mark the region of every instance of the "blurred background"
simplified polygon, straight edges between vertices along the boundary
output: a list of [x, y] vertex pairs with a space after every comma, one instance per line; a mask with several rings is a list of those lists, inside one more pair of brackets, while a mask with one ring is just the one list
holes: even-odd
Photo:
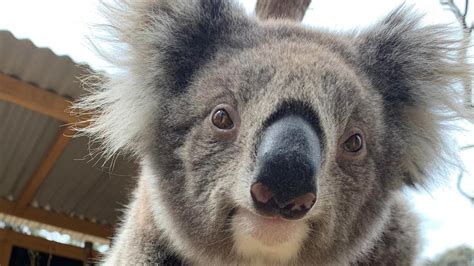
[[[108, 249], [113, 229], [133, 187], [136, 165], [130, 158], [118, 157], [106, 164], [90, 156], [88, 139], [82, 138], [69, 139], [73, 133], [66, 125], [78, 119], [63, 112], [71, 102], [85, 92], [76, 78], [91, 72], [103, 73], [117, 71], [94, 51], [88, 39], [93, 39], [94, 25], [104, 23], [98, 9], [99, 0], [45, 0], [41, 1], [15, 0], [1, 0], [0, 5], [0, 265], [77, 265], [90, 264]], [[462, 129], [454, 134], [464, 171], [454, 168], [428, 190], [407, 189], [405, 193], [421, 220], [423, 241], [420, 265], [474, 265], [474, 125], [461, 121], [455, 124]], [[348, 32], [369, 26], [401, 4], [413, 5], [416, 10], [425, 14], [423, 24], [450, 24], [464, 34], [459, 18], [467, 13], [462, 19], [466, 24], [466, 41], [470, 42], [471, 16], [474, 12], [474, 3], [466, 7], [466, 1], [417, 0], [358, 0], [312, 0], [301, 23], [310, 27], [329, 31]], [[239, 0], [250, 15], [254, 12], [256, 0]], [[458, 86], [466, 86], [466, 106], [473, 105], [471, 84], [463, 83]], [[472, 57], [473, 51], [469, 47], [466, 60]], [[96, 45], [103, 49], [108, 49], [98, 41]]]

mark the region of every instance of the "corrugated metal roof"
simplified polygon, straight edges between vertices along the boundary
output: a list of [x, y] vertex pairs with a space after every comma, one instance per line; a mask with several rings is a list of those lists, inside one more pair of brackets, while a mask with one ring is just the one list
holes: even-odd
[[70, 97], [75, 99], [84, 92], [77, 77], [87, 74], [91, 69], [86, 65], [76, 65], [69, 56], [57, 56], [49, 48], [38, 48], [29, 40], [18, 40], [9, 31], [0, 31], [0, 72], [20, 79], [25, 82], [37, 85], [38, 87], [52, 91], [60, 95]]
[[[70, 141], [39, 189], [33, 201], [33, 205], [44, 209], [101, 223], [113, 224], [116, 220], [120, 209], [127, 201], [127, 193], [132, 185], [136, 167], [133, 163], [122, 159], [117, 161], [112, 171], [88, 161], [88, 151], [87, 138], [78, 138]], [[16, 199], [54, 141], [60, 128], [61, 122], [13, 104], [0, 100], [0, 197], [12, 200]], [[77, 98], [84, 92], [77, 78], [90, 70], [86, 65], [76, 65], [68, 56], [57, 56], [50, 50], [46, 48], [38, 48], [30, 40], [18, 40], [10, 32], [0, 31], [0, 72], [41, 88], [66, 97]]]
[[9, 103], [0, 101], [0, 119], [1, 117], [0, 129], [0, 196], [13, 200], [19, 195], [28, 179], [29, 179], [42, 160], [43, 156], [47, 151], [54, 140], [58, 130], [60, 122], [16, 105]]
[[118, 160], [113, 170], [101, 168], [99, 163], [95, 167], [93, 161], [88, 162], [89, 159], [87, 147], [88, 147], [87, 139], [83, 138], [78, 138], [71, 141], [66, 147], [61, 156], [36, 195], [35, 200], [40, 206], [44, 206], [58, 212], [93, 218], [101, 223], [112, 222], [116, 219], [118, 203], [125, 204], [126, 200], [123, 196], [128, 186], [126, 186], [127, 180], [131, 180], [134, 172], [127, 168], [128, 164], [122, 160]]

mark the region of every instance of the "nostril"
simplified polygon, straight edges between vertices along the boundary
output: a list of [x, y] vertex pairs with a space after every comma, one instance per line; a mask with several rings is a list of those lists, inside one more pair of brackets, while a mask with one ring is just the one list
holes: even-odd
[[257, 182], [251, 186], [251, 194], [253, 199], [258, 202], [264, 204], [271, 200], [273, 196], [273, 194], [266, 186], [259, 182]]
[[283, 208], [282, 208], [280, 212], [283, 216], [284, 217], [288, 219], [299, 219], [303, 217], [312, 207], [315, 204], [316, 200], [316, 195], [313, 193], [306, 193], [294, 199]]
[[287, 209], [291, 211], [302, 211], [309, 210], [313, 206], [316, 201], [316, 197], [314, 193], [307, 193], [303, 195], [296, 198], [284, 207], [284, 209]]

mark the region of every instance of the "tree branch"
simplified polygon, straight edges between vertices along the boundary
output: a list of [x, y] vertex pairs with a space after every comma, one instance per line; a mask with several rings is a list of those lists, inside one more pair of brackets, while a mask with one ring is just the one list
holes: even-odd
[[449, 10], [453, 13], [458, 21], [461, 25], [464, 30], [470, 33], [472, 30], [472, 23], [469, 27], [466, 21], [467, 13], [468, 12], [469, 0], [465, 0], [465, 6], [464, 11], [462, 14], [459, 8], [454, 2], [454, 0], [440, 0], [441, 5], [445, 6]]
[[[462, 185], [462, 180], [464, 176], [464, 170], [461, 169], [461, 171], [457, 179], [457, 188], [460, 193], [474, 204], [474, 195], [471, 195], [463, 190]], [[474, 145], [470, 145], [462, 147], [461, 148], [460, 150], [465, 150], [469, 149], [474, 148]]]

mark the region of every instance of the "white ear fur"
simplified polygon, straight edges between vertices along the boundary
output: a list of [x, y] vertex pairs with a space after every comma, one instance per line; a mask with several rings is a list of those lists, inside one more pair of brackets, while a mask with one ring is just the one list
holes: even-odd
[[407, 152], [402, 155], [401, 162], [402, 168], [406, 170], [406, 182], [410, 184], [424, 184], [429, 176], [456, 164], [455, 146], [447, 142], [450, 138], [446, 136], [453, 127], [451, 121], [462, 118], [472, 119], [462, 104], [462, 91], [459, 87], [459, 81], [472, 74], [466, 65], [458, 61], [457, 54], [463, 48], [460, 39], [455, 39], [456, 31], [448, 26], [438, 25], [422, 27], [420, 23], [421, 17], [413, 13], [411, 9], [402, 6], [395, 10], [385, 19], [369, 30], [358, 36], [361, 66], [368, 73], [374, 87], [379, 90], [384, 99], [387, 123], [392, 123], [392, 129], [400, 133], [396, 136], [405, 146], [401, 149]]
[[108, 41], [112, 51], [98, 51], [116, 67], [116, 72], [107, 74], [107, 79], [98, 75], [86, 78], [83, 83], [91, 93], [78, 101], [74, 106], [75, 111], [82, 114], [87, 114], [91, 117], [87, 127], [78, 127], [79, 135], [88, 135], [100, 145], [94, 152], [99, 153], [107, 160], [120, 151], [137, 155], [143, 154], [152, 144], [155, 118], [160, 115], [160, 103], [169, 99], [170, 92], [178, 86], [184, 87], [195, 68], [199, 67], [205, 57], [212, 57], [206, 47], [214, 45], [215, 41], [221, 39], [220, 35], [231, 31], [226, 28], [222, 31], [221, 27], [230, 27], [233, 22], [232, 18], [245, 14], [229, 2], [220, 0], [142, 0], [138, 1], [116, 0], [114, 6], [102, 5], [109, 25], [98, 27], [106, 33], [104, 40]]

